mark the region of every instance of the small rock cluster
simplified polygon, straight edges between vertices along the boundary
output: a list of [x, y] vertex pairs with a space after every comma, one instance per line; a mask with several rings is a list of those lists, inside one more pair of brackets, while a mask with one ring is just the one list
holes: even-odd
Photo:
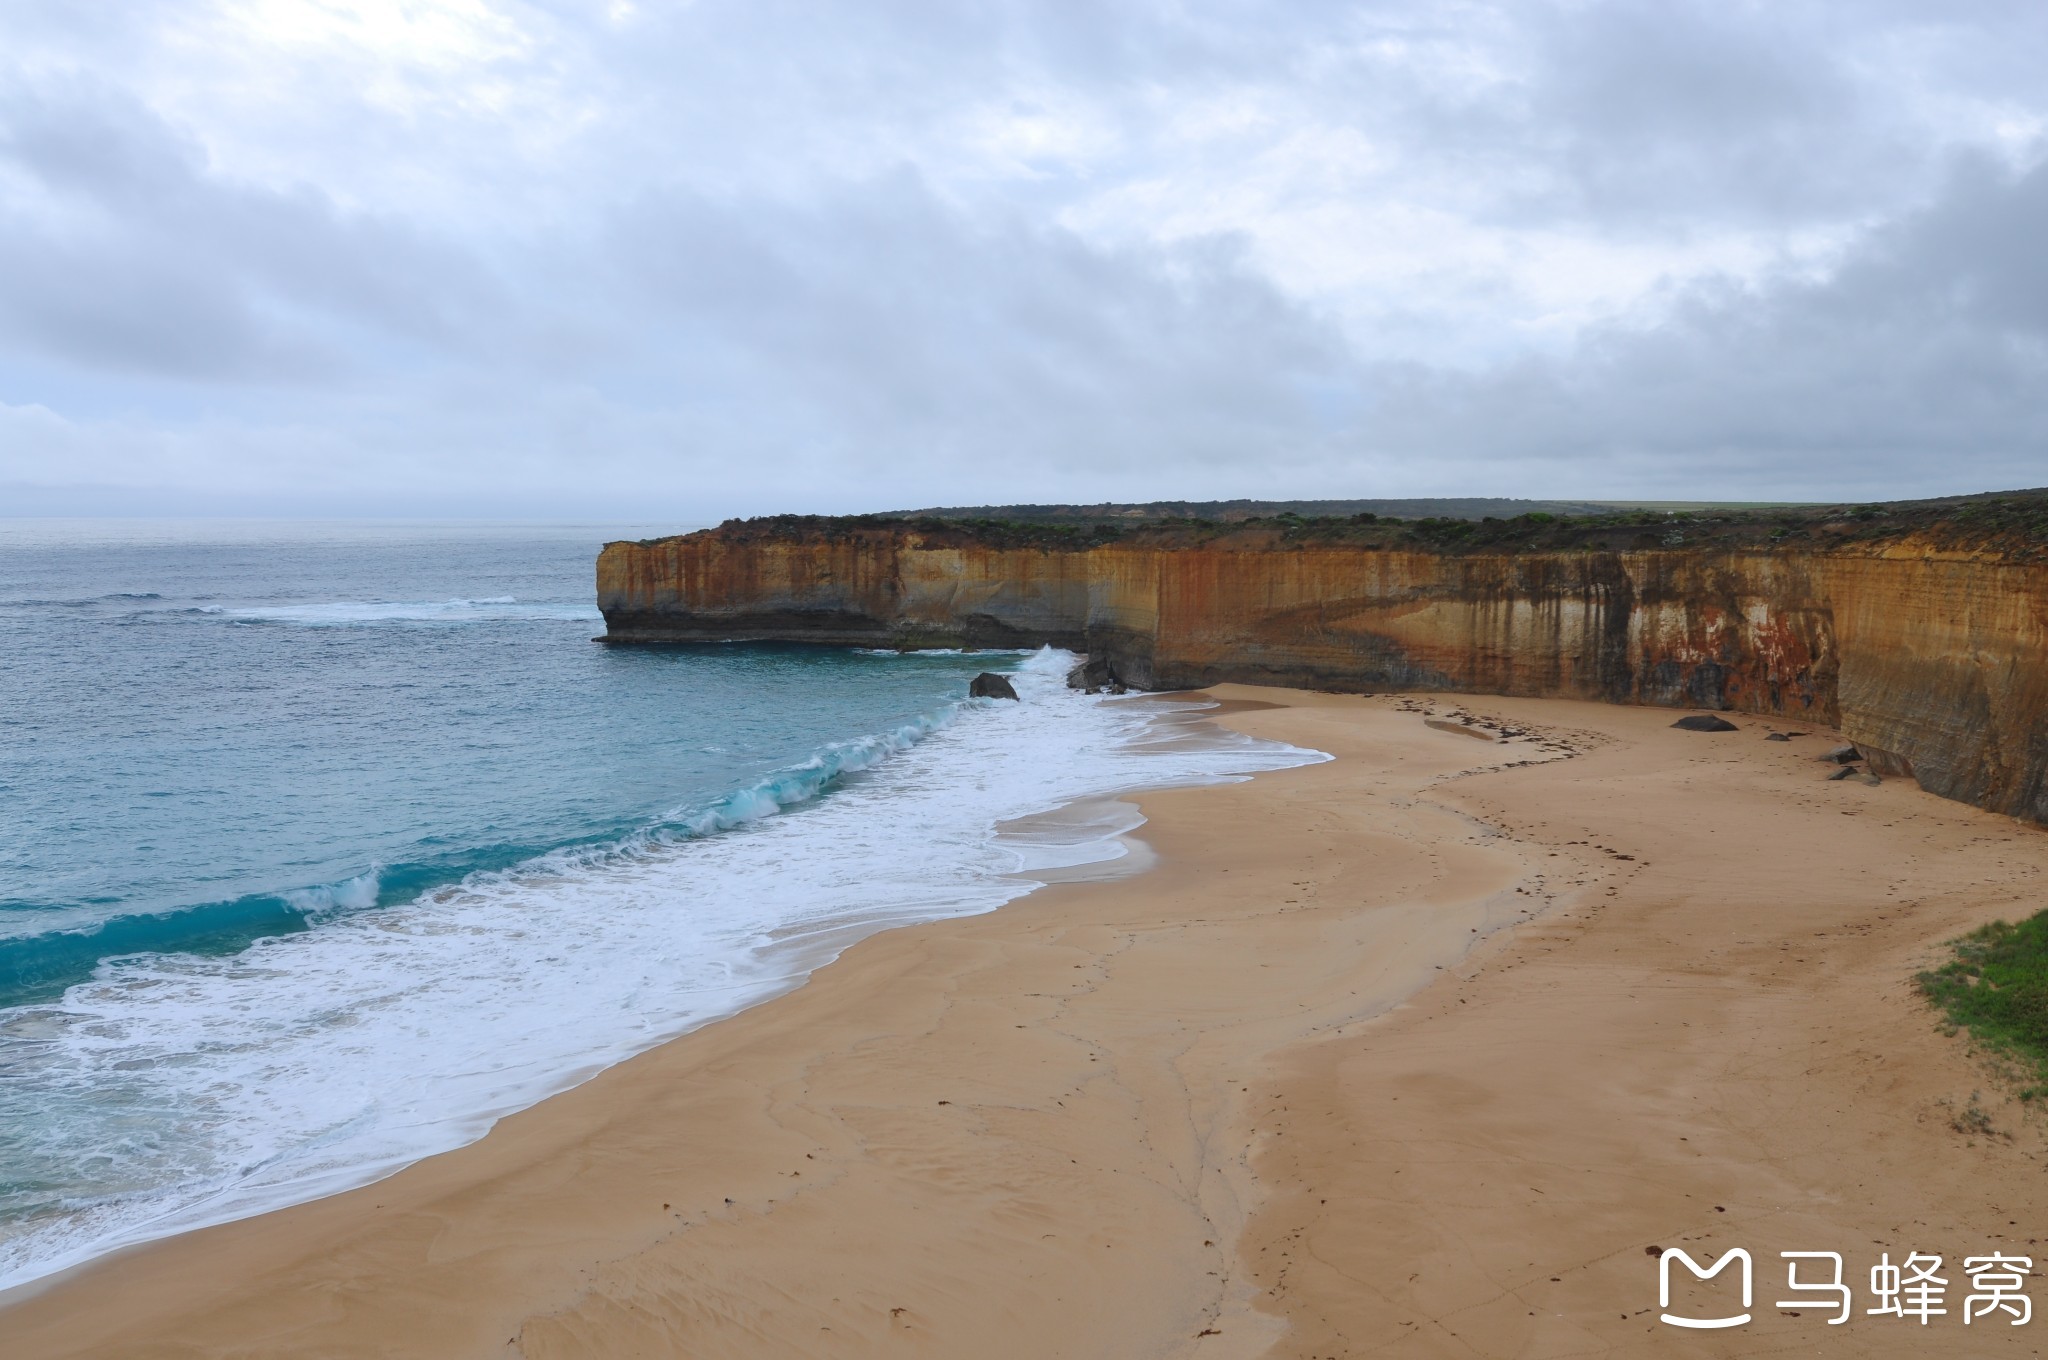
[[1854, 745], [1843, 745], [1833, 748], [1818, 759], [1841, 766], [1826, 778], [1830, 781], [1838, 781], [1860, 776], [1863, 783], [1874, 786], [1883, 782], [1876, 773], [1859, 768], [1856, 763], [1864, 758]]
[[1067, 679], [1068, 686], [1092, 694], [1107, 692], [1114, 695], [1122, 695], [1128, 692], [1128, 687], [1110, 666], [1107, 658], [1091, 654], [1070, 670]]

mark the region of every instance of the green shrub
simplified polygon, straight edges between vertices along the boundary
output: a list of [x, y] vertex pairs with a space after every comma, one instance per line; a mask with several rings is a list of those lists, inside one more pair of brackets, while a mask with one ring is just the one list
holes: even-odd
[[1944, 1012], [1950, 1025], [1967, 1027], [1976, 1042], [2020, 1061], [2039, 1075], [2040, 1086], [2048, 1086], [2048, 910], [2018, 922], [1995, 921], [1952, 943], [1954, 958], [1939, 968], [1921, 973], [1917, 980], [1921, 991]]

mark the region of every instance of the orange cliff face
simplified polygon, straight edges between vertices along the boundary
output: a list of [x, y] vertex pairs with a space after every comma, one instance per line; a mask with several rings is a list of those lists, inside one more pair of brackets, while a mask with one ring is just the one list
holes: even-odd
[[2038, 821], [2048, 821], [2048, 565], [1902, 539], [1807, 550], [1771, 547], [1459, 552], [1396, 546], [1298, 545], [1250, 532], [1190, 543], [1163, 538], [1020, 546], [897, 525], [782, 534], [715, 530], [647, 543], [610, 543], [598, 561], [598, 595], [612, 642], [783, 640], [884, 647], [1053, 645], [1088, 652], [1123, 682], [1156, 690], [1234, 681], [1352, 690], [1433, 689], [1739, 710], [1840, 727], [1881, 772], [1912, 776], [1933, 792]]

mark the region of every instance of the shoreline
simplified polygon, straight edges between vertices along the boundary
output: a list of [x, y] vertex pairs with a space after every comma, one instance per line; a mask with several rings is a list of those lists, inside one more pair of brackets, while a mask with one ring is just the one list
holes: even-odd
[[[926, 946], [925, 936], [977, 934], [1024, 911], [1044, 921], [1089, 920], [1098, 913], [1083, 904], [1094, 894], [1122, 894], [1140, 882], [1154, 898], [1170, 890], [1160, 881], [1171, 869], [1158, 863], [1131, 877], [1115, 863], [1080, 867], [1079, 882], [1058, 882], [1067, 875], [1056, 869], [1036, 876], [1054, 880], [988, 914], [893, 928], [860, 942], [790, 993], [643, 1053], [525, 1111], [506, 1117], [480, 1142], [424, 1160], [377, 1183], [312, 1202], [130, 1248], [25, 1287], [28, 1296], [10, 1301], [0, 1316], [31, 1342], [54, 1345], [56, 1354], [87, 1339], [67, 1335], [60, 1316], [42, 1339], [37, 1313], [67, 1313], [60, 1295], [134, 1294], [140, 1280], [154, 1281], [162, 1303], [182, 1312], [182, 1299], [204, 1288], [179, 1259], [222, 1253], [248, 1268], [317, 1241], [370, 1228], [401, 1201], [432, 1200], [448, 1185], [487, 1181], [500, 1172], [499, 1161], [515, 1164], [530, 1155], [526, 1143], [550, 1144], [569, 1129], [606, 1124], [610, 1107], [638, 1105], [646, 1093], [616, 1094], [610, 1088], [645, 1086], [641, 1068], [669, 1065], [683, 1049], [741, 1047], [747, 1031], [780, 1027], [764, 1021], [798, 997], [841, 989], [830, 982], [853, 970], [902, 968], [904, 957]], [[1156, 851], [1159, 846], [1159, 801], [1233, 794], [1293, 770], [1256, 774], [1247, 782], [1119, 795], [1142, 806], [1148, 821], [1137, 838]], [[718, 1194], [700, 1209], [707, 1221], [724, 1212], [726, 1199], [747, 1206], [748, 1196]], [[1199, 1254], [1217, 1256], [1226, 1238], [1213, 1226]], [[1223, 703], [1218, 714], [1264, 708], [1263, 699]], [[753, 1206], [764, 1210], [779, 1197], [757, 1186]], [[732, 1157], [711, 1157], [711, 1166], [747, 1163], [736, 1151]], [[474, 1154], [484, 1154], [493, 1166], [464, 1170]], [[1092, 1054], [1074, 1058], [1084, 1082]], [[846, 1003], [823, 997], [818, 1007], [831, 1010]], [[439, 1341], [419, 1352], [444, 1354]], [[1457, 756], [1470, 757], [1469, 743], [1460, 743]], [[1296, 770], [1328, 769], [1326, 761]], [[1049, 1108], [1059, 1110], [1061, 1097], [1054, 1094]], [[866, 955], [891, 956], [869, 964]], [[386, 1336], [371, 1350], [395, 1340]], [[196, 1274], [214, 1276], [211, 1266]]]
[[[586, 950], [580, 918], [544, 909], [577, 899], [582, 865], [555, 868], [544, 854], [514, 866], [515, 920], [465, 919], [459, 909], [491, 895], [462, 886], [373, 913], [339, 913], [340, 940], [415, 935], [392, 953], [414, 959], [413, 978], [390, 979], [370, 957], [368, 995], [342, 985], [334, 1011], [361, 1000], [372, 1032], [326, 1024], [336, 1043], [288, 1065], [357, 1084], [364, 1117], [346, 1124], [334, 1115], [300, 1133], [344, 1133], [338, 1154], [309, 1138], [282, 1159], [217, 1159], [225, 1175], [206, 1189], [175, 1185], [102, 1208], [88, 1195], [84, 1213], [0, 1244], [0, 1300], [18, 1300], [39, 1283], [135, 1247], [379, 1183], [414, 1162], [471, 1144], [503, 1117], [574, 1088], [619, 1061], [789, 992], [850, 944], [881, 929], [992, 909], [1051, 880], [1135, 871], [1143, 855], [1090, 871], [1090, 861], [1116, 856], [1134, 808], [1102, 804], [1107, 820], [1074, 817], [1102, 790], [1128, 791], [1136, 774], [1170, 787], [1319, 755], [1247, 750], [1231, 732], [1199, 722], [1201, 704], [1085, 699], [1066, 690], [1062, 658], [1020, 657], [1016, 680], [1035, 699], [1050, 678], [1057, 700], [991, 708], [985, 701], [938, 700], [908, 720], [814, 750], [810, 760], [751, 775], [699, 809], [738, 806], [730, 821], [689, 830], [689, 845], [638, 854], [631, 834], [599, 850], [598, 891], [623, 893], [627, 910], [599, 917]], [[461, 1007], [442, 1007], [420, 1032], [458, 1041], [437, 1053], [377, 991], [410, 981], [429, 992], [448, 983], [485, 1011], [506, 1003], [496, 1028], [514, 1033], [511, 1045], [474, 1044]], [[310, 933], [262, 955], [273, 998], [244, 993], [240, 1014], [293, 1015], [291, 970], [319, 972], [321, 937]], [[567, 953], [511, 989], [490, 962], [518, 961], [521, 938], [535, 941], [526, 953]], [[260, 1085], [268, 1074], [253, 1062], [209, 1062], [202, 1051], [196, 1070]], [[209, 1099], [205, 1080], [186, 1098], [155, 1091], [142, 1107], [167, 1114]], [[234, 1137], [237, 1122], [264, 1130], [269, 1112], [256, 1106], [228, 1122], [226, 1147], [278, 1145]], [[117, 997], [112, 1020], [145, 1037], [153, 1017], [146, 1005], [123, 1009]], [[1048, 734], [1107, 754], [1061, 765]], [[827, 798], [799, 796], [844, 763], [855, 773]], [[274, 1067], [261, 1028], [210, 1046], [232, 1055], [250, 1037]], [[104, 1026], [110, 1019], [53, 999], [61, 1017]], [[439, 1073], [392, 1098], [393, 1072]], [[959, 811], [934, 815], [930, 790], [944, 788]], [[762, 791], [794, 816], [755, 816]], [[479, 927], [497, 954], [480, 959], [468, 932]], [[136, 1046], [180, 1064], [194, 1055], [144, 1043]], [[563, 1008], [538, 1008], [520, 996], [559, 995]], [[592, 956], [608, 960], [609, 969], [564, 967]], [[619, 937], [640, 941], [633, 954], [603, 944]], [[73, 1132], [71, 1157], [97, 1139]], [[607, 1005], [606, 995], [637, 995], [638, 1004]], [[462, 987], [470, 975], [490, 976], [489, 986]], [[1039, 865], [1066, 865], [1067, 873], [1035, 874]]]
[[[1134, 876], [1051, 884], [982, 915], [900, 926], [864, 939], [786, 994], [654, 1048], [507, 1119], [478, 1142], [321, 1201], [135, 1247], [28, 1286], [0, 1312], [11, 1355], [862, 1355], [915, 1342], [934, 1355], [1346, 1355], [1390, 1346], [1415, 1355], [1655, 1344], [1641, 1241], [1677, 1243], [1751, 1224], [1751, 1250], [1777, 1250], [1685, 1147], [1611, 1155], [1631, 1170], [1588, 1214], [1553, 1222], [1541, 1180], [1573, 1158], [1567, 1149], [1670, 1123], [1659, 1101], [1685, 1099], [1611, 1073], [1674, 1068], [1679, 1087], [1715, 1055], [1663, 1032], [1734, 1023], [1714, 1005], [1759, 1011], [1791, 1039], [1849, 1016], [1904, 1054], [1903, 1101], [1890, 1097], [1819, 1126], [1822, 1148], [1865, 1147], [1872, 1125], [1953, 1153], [1923, 1091], [1984, 1080], [1903, 988], [1863, 995], [1901, 954], [2005, 906], [2048, 851], [2001, 819], [1895, 785], [1878, 790], [1816, 783], [1820, 731], [1793, 750], [1746, 718], [1736, 735], [1669, 731], [1670, 713], [1572, 702], [1415, 695], [1374, 699], [1219, 686], [1215, 722], [1333, 754], [1247, 781], [1122, 796], [1139, 803], [1157, 862]], [[1669, 899], [1674, 873], [1696, 896], [1770, 897], [1750, 864], [1779, 840], [1804, 846], [1814, 866], [1770, 863], [1815, 923], [1828, 878], [1853, 878], [1908, 845], [1939, 870], [1996, 836], [2003, 875], [1946, 892], [1937, 871], [1918, 910], [1889, 913], [1812, 1002], [1814, 1015], [1712, 961], [1695, 935], [1772, 929], [1772, 901], [1722, 903], [1707, 926]], [[2013, 1136], [1967, 1152], [2008, 1204], [2043, 1207], [2036, 1130], [2000, 1106]], [[1761, 1318], [1702, 1353], [1740, 1354], [1768, 1320], [1778, 1343], [1857, 1344], [1844, 1355], [1892, 1343], [1869, 1329], [1783, 1331], [1796, 1324]], [[1473, 710], [1543, 737], [1494, 747], [1426, 727], [1425, 715]], [[1713, 1167], [1786, 1179], [1789, 1159], [1733, 1141]], [[1693, 975], [1661, 1003], [1690, 1019], [1636, 1014], [1638, 989], [1678, 963]], [[1784, 822], [1883, 815], [1835, 847]], [[1674, 1221], [1673, 1197], [1720, 1194], [1725, 1216], [1704, 1227]], [[1546, 1252], [1592, 1252], [1539, 1320], [1534, 1287], [1565, 1280]], [[1504, 1288], [1512, 1272], [1474, 1243], [1495, 1242], [1549, 1275]], [[1700, 844], [1767, 814], [1737, 855]], [[1959, 1326], [1898, 1340], [1928, 1347], [1984, 1340]], [[1873, 1240], [1871, 1223], [1837, 1208], [1849, 1252]], [[1789, 1081], [1750, 1073], [1748, 1096], [1783, 1103]], [[1935, 1178], [1960, 1233], [1963, 1185]], [[1677, 913], [1691, 935], [1639, 925]], [[1794, 1095], [1844, 1074], [1800, 1074]]]

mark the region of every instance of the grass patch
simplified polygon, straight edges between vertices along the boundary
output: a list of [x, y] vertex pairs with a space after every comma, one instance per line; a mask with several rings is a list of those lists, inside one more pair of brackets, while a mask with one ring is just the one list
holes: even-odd
[[2048, 910], [2016, 923], [1995, 921], [1951, 943], [1956, 957], [1941, 967], [1920, 973], [1917, 980], [1921, 992], [1945, 1013], [1950, 1030], [1965, 1026], [1976, 1044], [2010, 1059], [2031, 1075], [2032, 1084], [2020, 1093], [2022, 1100], [2048, 1096]]
[[[2048, 489], [1855, 506], [1675, 503], [1652, 507], [1556, 502], [1431, 501], [1373, 502], [1392, 507], [1472, 507], [1474, 515], [1434, 513], [1413, 518], [1368, 510], [1337, 514], [1362, 502], [1272, 502], [1158, 503], [1142, 506], [1020, 506], [846, 516], [777, 515], [727, 521], [708, 533], [730, 544], [874, 543], [911, 534], [928, 546], [1088, 551], [1118, 543], [1162, 550], [1199, 549], [1226, 540], [1233, 551], [1332, 549], [1360, 551], [1418, 551], [1449, 556], [1607, 552], [1868, 552], [1887, 543], [1996, 553], [2008, 563], [2048, 563]], [[1507, 509], [1519, 504], [1542, 505], [1505, 518], [1475, 513], [1492, 504]]]

